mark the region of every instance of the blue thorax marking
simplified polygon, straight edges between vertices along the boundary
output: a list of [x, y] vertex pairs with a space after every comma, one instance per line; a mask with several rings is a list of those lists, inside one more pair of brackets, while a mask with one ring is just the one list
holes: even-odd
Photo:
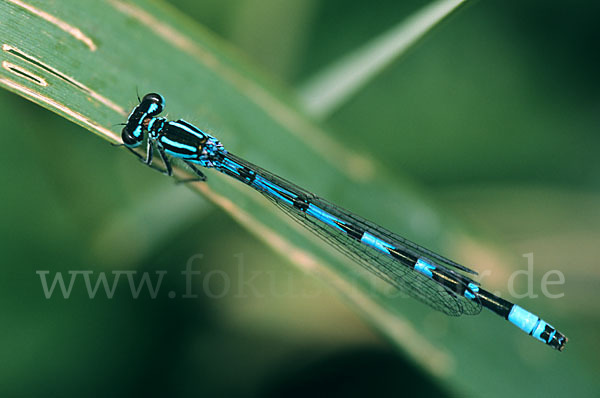
[[159, 139], [162, 144], [164, 144], [177, 148], [191, 152], [195, 153], [198, 152], [198, 148], [194, 146], [171, 140], [171, 139], [166, 136], [162, 135]]
[[174, 157], [192, 161], [196, 160], [197, 156], [197, 154], [184, 154], [179, 152], [175, 152], [171, 150], [165, 148], [165, 153], [166, 153]]
[[[195, 128], [191, 128], [192, 125], [188, 123], [183, 120], [180, 121], [172, 121], [168, 123], [173, 126], [174, 126], [183, 130], [188, 133], [193, 135], [199, 138], [200, 139], [204, 139], [206, 138], [206, 134], [204, 134], [201, 130], [194, 126], [193, 127]], [[180, 122], [184, 122], [186, 124], [184, 124]]]

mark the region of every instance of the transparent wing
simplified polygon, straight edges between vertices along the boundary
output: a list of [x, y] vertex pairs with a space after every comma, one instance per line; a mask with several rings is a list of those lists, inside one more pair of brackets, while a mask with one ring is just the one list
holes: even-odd
[[[354, 239], [332, 227], [258, 188], [261, 193], [294, 219], [319, 236], [338, 250], [381, 279], [400, 291], [448, 315], [457, 316], [464, 314], [474, 315], [481, 311], [481, 304], [478, 298], [470, 300], [460, 295], [400, 262]], [[271, 182], [306, 199], [313, 204], [335, 216], [341, 220], [380, 237], [395, 247], [403, 248], [419, 257], [427, 257], [453, 277], [456, 284], [465, 288], [470, 283], [476, 283], [469, 278], [449, 268], [475, 273], [469, 269], [442, 257], [346, 210], [324, 200], [288, 181], [234, 155], [227, 154], [233, 161], [255, 172]]]

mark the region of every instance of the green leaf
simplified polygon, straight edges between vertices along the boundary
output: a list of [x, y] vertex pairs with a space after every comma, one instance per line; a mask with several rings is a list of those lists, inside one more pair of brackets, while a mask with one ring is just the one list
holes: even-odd
[[466, 0], [438, 0], [425, 6], [413, 15], [372, 40], [368, 43], [348, 54], [308, 79], [299, 89], [299, 96], [304, 109], [313, 116], [321, 119], [325, 118], [353, 97], [358, 91], [379, 74], [391, 63], [400, 57], [428, 32], [437, 25], [457, 8]]
[[[471, 258], [493, 258], [487, 264], [494, 264], [495, 254], [467, 236], [397, 171], [390, 173], [368, 154], [368, 138], [357, 152], [330, 138], [326, 130], [306, 116], [290, 92], [279, 87], [224, 42], [163, 3], [146, 1], [127, 2], [115, 0], [82, 3], [72, 0], [53, 2], [8, 0], [0, 3], [0, 34], [3, 46], [0, 85], [58, 114], [113, 143], [119, 142], [119, 127], [114, 124], [124, 121], [130, 109], [136, 105], [136, 93], [159, 92], [167, 98], [167, 112], [174, 118], [183, 117], [218, 137], [229, 150], [373, 221], [452, 257], [464, 258], [468, 249]], [[208, 182], [194, 187], [275, 251], [301, 269], [332, 286], [354, 309], [430, 373], [440, 376], [451, 374], [456, 363], [477, 367], [483, 362], [470, 358], [468, 349], [462, 356], [449, 353], [414, 326], [415, 321], [426, 319], [431, 312], [419, 303], [389, 295], [386, 287], [281, 213], [258, 193], [216, 172], [208, 172]], [[491, 326], [481, 326], [472, 320], [464, 321], [464, 347], [491, 339], [489, 331], [497, 331], [498, 319]]]

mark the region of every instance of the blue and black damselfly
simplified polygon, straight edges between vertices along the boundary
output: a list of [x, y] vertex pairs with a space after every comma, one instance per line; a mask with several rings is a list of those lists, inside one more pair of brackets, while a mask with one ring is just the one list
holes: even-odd
[[[505, 318], [528, 334], [557, 350], [562, 351], [567, 341], [566, 337], [549, 324], [526, 310], [483, 289], [468, 275], [476, 272], [416, 244], [323, 199], [227, 151], [217, 139], [183, 120], [170, 121], [158, 116], [164, 109], [164, 98], [159, 94], [151, 93], [146, 95], [132, 111], [122, 131], [123, 144], [148, 165], [153, 167], [153, 152], [158, 151], [166, 170], [158, 169], [171, 176], [173, 172], [169, 157], [180, 159], [188, 165], [196, 176], [193, 180], [204, 181], [206, 177], [197, 166], [215, 169], [253, 188], [272, 201], [285, 212], [371, 272], [401, 291], [446, 314], [455, 316], [479, 314], [482, 306]], [[146, 141], [146, 158], [133, 150]]]

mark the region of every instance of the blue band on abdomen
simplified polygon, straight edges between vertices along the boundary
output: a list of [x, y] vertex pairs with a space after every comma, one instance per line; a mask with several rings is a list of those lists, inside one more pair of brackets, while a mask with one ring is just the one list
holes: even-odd
[[361, 238], [361, 242], [387, 255], [390, 255], [389, 249], [393, 249], [395, 248], [388, 243], [367, 232], [364, 232]]
[[421, 258], [420, 257], [414, 266], [414, 269], [424, 275], [430, 278], [432, 278], [433, 274], [432, 272], [436, 267], [428, 262]]
[[[549, 343], [557, 332], [553, 327], [537, 316], [514, 304], [508, 316], [509, 321], [521, 329], [535, 338], [545, 343]], [[545, 340], [541, 335], [546, 331], [547, 327], [549, 329]]]
[[315, 205], [311, 203], [306, 210], [306, 214], [316, 218], [324, 223], [341, 231], [346, 232], [335, 223], [341, 221], [331, 214], [327, 212]]
[[508, 320], [516, 326], [528, 334], [530, 334], [536, 326], [539, 320], [539, 317], [527, 311], [521, 307], [514, 304], [508, 316]]
[[469, 299], [472, 300], [476, 297], [474, 293], [478, 292], [479, 290], [479, 286], [478, 286], [472, 282], [467, 285], [468, 289], [464, 291], [464, 296]]

